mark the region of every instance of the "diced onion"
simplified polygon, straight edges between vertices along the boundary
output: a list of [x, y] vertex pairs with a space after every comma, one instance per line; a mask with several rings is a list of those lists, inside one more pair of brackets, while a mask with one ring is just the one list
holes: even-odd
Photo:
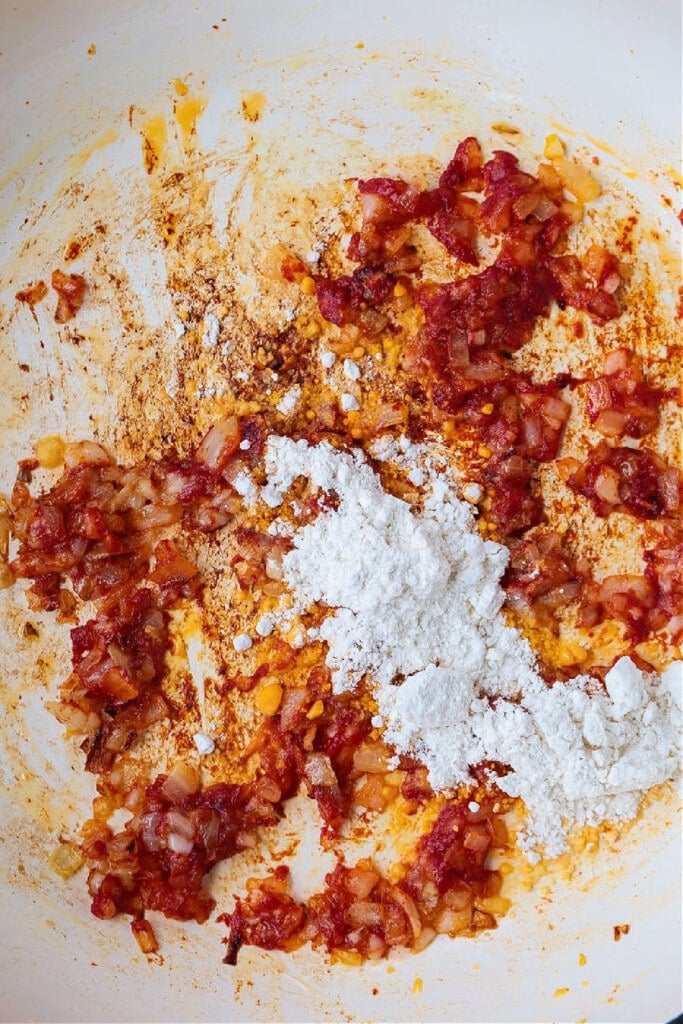
[[374, 773], [385, 772], [387, 765], [387, 748], [382, 742], [366, 742], [354, 751], [353, 758], [353, 765], [355, 770], [360, 773]]
[[477, 852], [482, 852], [488, 849], [490, 845], [490, 838], [489, 834], [481, 829], [481, 827], [467, 828], [463, 842], [464, 848]]
[[173, 506], [163, 506], [147, 505], [138, 510], [132, 510], [129, 514], [129, 522], [134, 529], [145, 530], [158, 528], [179, 522], [182, 517], [182, 507], [178, 504]]
[[608, 274], [601, 283], [602, 290], [609, 294], [615, 294], [621, 283], [621, 278], [618, 272], [613, 272], [615, 273]]
[[[470, 362], [470, 356], [467, 336], [461, 332], [456, 332], [449, 341], [448, 353], [451, 366], [455, 368], [462, 368], [468, 366]], [[484, 341], [485, 339], [485, 332], [476, 332], [479, 333], [484, 333]]]
[[358, 928], [365, 927], [378, 927], [382, 925], [384, 918], [382, 907], [378, 904], [370, 902], [358, 901], [350, 906], [347, 912], [347, 919], [353, 926]]
[[563, 425], [567, 419], [569, 412], [569, 405], [561, 399], [549, 396], [543, 400], [542, 409], [542, 414], [547, 423], [555, 430], [559, 430]]
[[157, 832], [158, 827], [162, 819], [161, 813], [157, 812], [149, 812], [140, 818], [140, 837], [145, 847], [152, 852], [157, 852], [160, 848], [159, 838]]
[[256, 786], [258, 790], [259, 797], [267, 802], [274, 803], [278, 802], [281, 798], [282, 794], [282, 790], [275, 780], [264, 776], [256, 782]]
[[542, 438], [542, 427], [540, 419], [537, 415], [529, 415], [522, 420], [522, 435], [523, 443], [527, 448], [532, 449], [537, 448]]
[[437, 916], [434, 926], [437, 933], [442, 934], [456, 935], [472, 925], [472, 909], [455, 910], [445, 909]]
[[193, 846], [193, 842], [180, 835], [177, 833], [170, 833], [167, 840], [168, 848], [173, 852], [182, 855], [188, 855], [192, 852]]
[[595, 480], [594, 487], [595, 492], [600, 499], [606, 503], [615, 505], [620, 503], [619, 484], [620, 480], [619, 475], [614, 469], [608, 466], [603, 466], [600, 470]]
[[386, 219], [386, 214], [390, 206], [385, 199], [373, 193], [363, 193], [360, 197], [360, 203], [363, 220], [367, 222], [377, 222]]
[[101, 446], [91, 441], [81, 441], [66, 444], [64, 450], [64, 463], [67, 468], [72, 468], [81, 463], [85, 463], [105, 465], [112, 461], [105, 449]]
[[589, 408], [594, 415], [597, 410], [606, 408], [610, 406], [612, 401], [611, 392], [607, 381], [602, 378], [598, 378], [587, 382], [586, 387], [586, 394], [589, 404]]
[[557, 205], [546, 196], [542, 194], [533, 210], [533, 216], [538, 220], [543, 222], [549, 219], [557, 213], [558, 209]]
[[680, 475], [678, 470], [674, 467], [660, 473], [658, 477], [658, 488], [664, 508], [669, 512], [673, 512], [678, 509], [680, 501], [679, 492], [679, 485]]
[[437, 934], [433, 928], [429, 927], [424, 927], [419, 936], [414, 940], [413, 948], [415, 952], [420, 952], [429, 946], [433, 941]]
[[251, 849], [256, 848], [256, 838], [251, 832], [241, 831], [235, 836], [235, 845], [238, 850]]
[[146, 955], [154, 953], [158, 951], [158, 945], [155, 934], [152, 927], [149, 922], [144, 919], [136, 919], [131, 922], [131, 929], [141, 951]]
[[193, 839], [194, 835], [194, 827], [191, 820], [187, 816], [176, 810], [170, 810], [166, 816], [166, 820], [169, 831], [169, 836], [175, 834], [189, 840]]
[[422, 924], [417, 907], [413, 899], [409, 895], [397, 887], [393, 894], [394, 901], [399, 905], [406, 915], [409, 921], [413, 934], [414, 939], [417, 939], [422, 930]]
[[280, 725], [282, 730], [286, 732], [293, 728], [300, 713], [303, 707], [308, 701], [308, 694], [306, 689], [302, 688], [291, 688], [286, 689], [280, 705]]
[[348, 889], [356, 899], [363, 900], [369, 895], [377, 882], [379, 877], [376, 871], [372, 869], [364, 869], [360, 867], [355, 867], [349, 871], [346, 882], [346, 885]]
[[597, 417], [594, 424], [595, 428], [606, 437], [619, 437], [624, 431], [627, 420], [626, 414], [615, 409], [608, 408], [601, 411]]
[[210, 430], [196, 451], [196, 458], [215, 471], [220, 470], [239, 446], [240, 438], [239, 422], [235, 416], [228, 416], [214, 425]]
[[372, 810], [380, 811], [384, 809], [387, 803], [383, 778], [380, 774], [373, 774], [369, 775], [363, 775], [359, 781], [354, 792], [354, 799], [357, 804]]
[[265, 563], [265, 571], [268, 578], [272, 580], [282, 580], [284, 572], [281, 555], [272, 554], [267, 557]]
[[307, 758], [305, 768], [306, 775], [312, 785], [332, 786], [336, 786], [338, 781], [328, 756], [320, 753], [313, 753]]
[[367, 955], [369, 959], [379, 959], [383, 957], [386, 949], [386, 944], [381, 937], [373, 933], [369, 936], [367, 946]]
[[444, 901], [449, 908], [453, 910], [462, 910], [467, 907], [471, 908], [473, 899], [471, 891], [464, 887], [459, 887], [448, 890], [444, 897]]
[[195, 769], [183, 762], [177, 762], [160, 788], [163, 795], [172, 803], [177, 803], [186, 797], [195, 793], [199, 789], [200, 781], [198, 774]]
[[628, 369], [631, 353], [627, 350], [623, 348], [619, 348], [607, 354], [605, 357], [603, 366], [605, 375], [611, 375], [619, 371]]

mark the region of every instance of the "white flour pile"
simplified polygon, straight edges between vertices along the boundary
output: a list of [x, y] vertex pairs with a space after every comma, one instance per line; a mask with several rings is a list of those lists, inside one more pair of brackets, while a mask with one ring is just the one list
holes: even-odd
[[504, 596], [498, 582], [507, 562], [507, 550], [499, 544], [483, 542], [473, 529], [472, 509], [457, 498], [444, 481], [435, 481], [422, 513], [414, 514], [406, 503], [384, 492], [380, 480], [357, 452], [355, 456], [342, 454], [326, 443], [313, 447], [284, 438], [270, 438], [266, 458], [270, 484], [264, 496], [273, 505], [298, 475], [324, 491], [334, 490], [340, 499], [338, 511], [319, 516], [313, 524], [295, 533], [295, 549], [284, 558], [285, 578], [294, 591], [297, 605], [302, 610], [318, 600], [338, 610], [324, 622], [318, 635], [329, 643], [329, 659], [336, 691], [351, 690], [366, 673], [383, 686], [389, 686], [397, 676], [408, 676], [431, 664], [456, 665], [470, 689], [491, 684], [489, 693], [515, 693], [518, 684], [535, 678], [533, 653], [518, 632], [506, 626], [499, 613]]
[[604, 820], [621, 821], [633, 818], [647, 789], [676, 775], [681, 716], [681, 663], [669, 667], [660, 679], [645, 677], [629, 658], [621, 658], [606, 676], [607, 695], [584, 676], [549, 689], [540, 678], [525, 686], [519, 704], [503, 697], [491, 707], [489, 699], [476, 697], [460, 685], [458, 670], [431, 667], [407, 679], [403, 686], [379, 692], [380, 709], [388, 727], [384, 737], [400, 750], [411, 750], [427, 765], [434, 788], [444, 788], [467, 780], [467, 766], [489, 758], [510, 765], [511, 773], [497, 780], [500, 788], [511, 796], [523, 798], [529, 814], [521, 844], [529, 850], [540, 843], [551, 857], [561, 852], [572, 824], [597, 824]]
[[433, 787], [442, 790], [470, 780], [468, 766], [485, 759], [506, 763], [512, 770], [497, 782], [505, 792], [523, 799], [529, 812], [522, 844], [529, 852], [541, 845], [549, 856], [561, 852], [571, 825], [633, 818], [647, 789], [676, 775], [681, 718], [681, 665], [671, 666], [660, 679], [645, 677], [629, 659], [621, 659], [607, 676], [607, 693], [585, 676], [549, 689], [537, 673], [532, 650], [516, 629], [506, 626], [500, 611], [504, 596], [499, 582], [508, 560], [505, 547], [482, 539], [474, 529], [471, 509], [442, 478], [431, 477], [423, 511], [413, 512], [408, 504], [388, 494], [360, 453], [344, 454], [325, 443], [315, 446], [282, 437], [270, 437], [266, 454], [267, 484], [260, 496], [275, 508], [297, 476], [306, 478], [314, 488], [335, 493], [339, 504], [292, 534], [294, 549], [284, 557], [284, 576], [299, 612], [319, 601], [335, 609], [316, 634], [328, 644], [327, 660], [337, 692], [352, 688], [366, 675], [373, 684], [386, 739], [401, 752], [415, 753], [428, 768]]

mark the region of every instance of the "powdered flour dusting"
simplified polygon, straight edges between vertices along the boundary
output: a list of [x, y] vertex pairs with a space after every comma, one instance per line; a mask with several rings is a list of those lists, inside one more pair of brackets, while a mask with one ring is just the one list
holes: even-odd
[[445, 788], [468, 779], [467, 766], [491, 759], [510, 765], [511, 771], [496, 781], [504, 793], [524, 799], [529, 815], [520, 840], [523, 849], [542, 844], [548, 856], [561, 852], [572, 824], [597, 824], [603, 820], [622, 821], [634, 817], [645, 792], [654, 785], [676, 775], [681, 721], [681, 667], [673, 664], [660, 679], [644, 676], [629, 658], [621, 658], [606, 677], [607, 695], [586, 676], [549, 688], [538, 678], [526, 686], [518, 703], [503, 697], [493, 704], [462, 686], [456, 670], [428, 669], [411, 677], [400, 687], [379, 690], [380, 711], [387, 725], [385, 738], [400, 750], [411, 750], [427, 765], [434, 787]]
[[316, 446], [282, 437], [270, 437], [266, 454], [268, 483], [261, 496], [276, 508], [295, 479], [303, 476], [313, 487], [335, 495], [338, 505], [292, 533], [293, 549], [283, 559], [284, 576], [299, 612], [320, 601], [334, 610], [318, 631], [328, 645], [327, 659], [336, 691], [351, 689], [367, 676], [374, 688], [386, 738], [400, 752], [415, 753], [427, 766], [433, 786], [439, 790], [470, 781], [469, 766], [488, 758], [510, 765], [510, 772], [497, 780], [501, 789], [524, 800], [529, 814], [522, 843], [529, 851], [541, 844], [549, 855], [560, 853], [571, 825], [631, 818], [648, 788], [676, 775], [680, 721], [680, 665], [669, 668], [660, 681], [643, 675], [627, 657], [620, 660], [606, 677], [607, 691], [586, 676], [548, 688], [537, 672], [531, 647], [516, 629], [506, 626], [501, 611], [504, 595], [499, 583], [509, 557], [503, 546], [482, 539], [475, 530], [471, 508], [442, 476], [429, 475], [430, 488], [421, 511], [387, 493], [361, 453], [345, 454], [324, 442]]
[[270, 438], [266, 458], [270, 484], [268, 502], [276, 502], [297, 476], [305, 476], [316, 488], [337, 494], [339, 507], [295, 532], [295, 549], [284, 557], [284, 575], [301, 610], [318, 601], [337, 609], [320, 627], [320, 637], [329, 644], [328, 663], [333, 671], [333, 683], [337, 692], [352, 688], [365, 674], [387, 687], [399, 676], [408, 676], [432, 664], [456, 665], [467, 685], [495, 693], [512, 693], [535, 676], [533, 655], [527, 642], [499, 616], [504, 594], [497, 583], [507, 563], [507, 550], [499, 544], [483, 541], [473, 529], [472, 511], [442, 480], [434, 480], [423, 510], [414, 514], [409, 505], [384, 491], [378, 478], [359, 453], [347, 456], [325, 442], [315, 447], [285, 438]]

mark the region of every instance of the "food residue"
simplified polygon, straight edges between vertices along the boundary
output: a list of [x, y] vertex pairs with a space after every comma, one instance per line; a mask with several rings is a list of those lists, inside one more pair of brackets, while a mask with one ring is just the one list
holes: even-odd
[[[630, 821], [651, 789], [676, 777], [681, 713], [681, 474], [675, 463], [679, 351], [629, 228], [620, 247], [592, 207], [606, 186], [552, 134], [535, 168], [505, 150], [486, 155], [475, 137], [464, 138], [445, 167], [405, 177], [369, 176], [338, 187], [333, 231], [317, 207], [305, 245], [272, 247], [261, 262], [264, 324], [243, 304], [245, 291], [216, 284], [214, 243], [197, 229], [199, 263], [181, 267], [188, 226], [206, 197], [173, 203], [184, 177], [152, 173], [170, 161], [166, 120], [153, 116], [141, 128], [150, 193], [163, 196], [154, 218], [170, 262], [173, 316], [164, 323], [175, 361], [154, 357], [165, 370], [163, 415], [180, 423], [144, 448], [150, 394], [136, 387], [139, 423], [121, 417], [126, 459], [92, 439], [64, 441], [56, 432], [37, 440], [0, 512], [0, 579], [6, 588], [24, 579], [29, 608], [71, 623], [72, 670], [49, 709], [78, 743], [99, 791], [77, 844], [59, 844], [49, 862], [65, 879], [85, 864], [92, 913], [103, 920], [126, 914], [142, 954], [158, 955], [155, 915], [203, 922], [218, 909], [227, 929], [225, 963], [234, 964], [243, 945], [292, 951], [307, 943], [350, 967], [406, 947], [418, 954], [439, 935], [472, 937], [496, 926], [512, 905], [503, 891], [514, 847], [532, 863], [568, 852], [579, 829]], [[218, 906], [203, 881], [215, 865], [250, 851], [285, 819], [293, 799], [309, 800], [320, 820], [319, 848], [336, 853], [335, 865], [313, 895], [300, 895], [284, 862], [249, 880], [229, 910]], [[58, 324], [78, 318], [90, 278], [54, 270]], [[176, 79], [175, 118], [188, 152], [207, 101]], [[244, 92], [241, 112], [255, 123], [266, 109], [263, 93]], [[15, 296], [32, 307], [48, 293], [41, 280]], [[375, 854], [351, 855], [359, 836], [375, 836]], [[404, 825], [398, 838], [386, 826], [391, 816]], [[500, 122], [492, 130], [512, 137], [518, 129]], [[614, 925], [615, 942], [630, 925]]]

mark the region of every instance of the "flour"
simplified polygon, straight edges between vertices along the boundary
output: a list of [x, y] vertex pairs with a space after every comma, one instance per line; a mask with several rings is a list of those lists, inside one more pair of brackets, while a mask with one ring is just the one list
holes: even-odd
[[[424, 761], [435, 790], [471, 783], [469, 766], [487, 759], [505, 763], [511, 770], [496, 781], [503, 791], [524, 801], [528, 812], [520, 843], [531, 854], [541, 845], [549, 856], [561, 852], [572, 826], [633, 817], [646, 790], [676, 774], [680, 718], [680, 668], [670, 667], [660, 681], [642, 674], [629, 659], [621, 659], [606, 676], [607, 692], [586, 676], [548, 688], [539, 675], [530, 646], [518, 631], [506, 625], [501, 612], [504, 595], [499, 583], [509, 556], [504, 546], [482, 539], [475, 529], [471, 505], [458, 499], [453, 483], [421, 461], [428, 489], [419, 511], [387, 493], [361, 453], [345, 454], [324, 442], [316, 446], [282, 437], [270, 437], [266, 451], [267, 484], [261, 496], [271, 508], [278, 507], [295, 478], [305, 477], [313, 489], [335, 497], [335, 507], [321, 512], [313, 522], [290, 532], [293, 548], [283, 557], [282, 572], [291, 592], [292, 611], [301, 614], [317, 601], [334, 610], [312, 634], [327, 642], [327, 659], [335, 692], [350, 690], [366, 677], [375, 693], [386, 739], [400, 752], [409, 752]], [[402, 456], [414, 471], [420, 465], [420, 452], [403, 445]]]
[[253, 479], [247, 470], [243, 469], [233, 477], [232, 484], [236, 491], [241, 496], [248, 507], [254, 506], [258, 499], [258, 489]]
[[218, 342], [220, 331], [220, 322], [217, 316], [213, 313], [207, 312], [204, 317], [204, 331], [202, 337], [203, 344], [207, 347], [215, 347]]
[[293, 535], [294, 549], [283, 558], [284, 578], [293, 591], [297, 608], [302, 611], [316, 601], [337, 609], [320, 627], [319, 636], [329, 644], [327, 660], [332, 670], [333, 685], [338, 692], [353, 688], [365, 674], [385, 686], [430, 664], [457, 664], [471, 685], [486, 687], [495, 679], [494, 693], [515, 692], [518, 684], [534, 676], [534, 659], [528, 644], [498, 616], [504, 595], [497, 583], [507, 563], [507, 550], [499, 544], [483, 541], [474, 530], [471, 508], [459, 500], [444, 481], [435, 479], [422, 511], [414, 513], [408, 504], [384, 492], [379, 479], [358, 453], [351, 455], [338, 452], [326, 442], [314, 447], [284, 438], [270, 438], [265, 456], [270, 485], [262, 496], [273, 507], [297, 476], [307, 477], [316, 488], [338, 495], [339, 509], [322, 515]]
[[352, 381], [357, 381], [361, 376], [361, 371], [357, 364], [352, 359], [345, 359], [343, 363], [343, 373], [346, 378]]
[[483, 492], [478, 484], [464, 483], [461, 472], [448, 461], [436, 445], [432, 444], [413, 442], [402, 434], [397, 440], [389, 435], [382, 435], [371, 442], [368, 447], [369, 454], [378, 462], [388, 462], [405, 473], [408, 481], [416, 486], [421, 487], [430, 480], [440, 477], [455, 486], [456, 493], [461, 493], [469, 501], [477, 500], [470, 497], [473, 487], [480, 498]]
[[293, 387], [285, 393], [275, 408], [283, 415], [288, 415], [293, 412], [300, 400], [303, 390], [299, 387]]
[[409, 678], [402, 686], [379, 690], [380, 715], [386, 724], [385, 738], [400, 750], [410, 750], [428, 767], [431, 782], [437, 790], [468, 782], [467, 766], [489, 759], [505, 763], [512, 771], [495, 781], [506, 794], [522, 798], [530, 815], [521, 829], [520, 846], [531, 851], [541, 843], [549, 856], [562, 852], [570, 825], [597, 824], [604, 820], [621, 821], [634, 817], [645, 792], [652, 786], [675, 776], [677, 770], [681, 681], [680, 664], [671, 666], [659, 681], [640, 672], [630, 659], [622, 658], [606, 676], [606, 694], [585, 676], [549, 689], [539, 678], [527, 685], [518, 703], [504, 697], [492, 704], [474, 695], [455, 670], [428, 669]]
[[360, 407], [359, 401], [353, 394], [346, 392], [341, 394], [340, 402], [340, 406], [343, 412], [359, 411]]

